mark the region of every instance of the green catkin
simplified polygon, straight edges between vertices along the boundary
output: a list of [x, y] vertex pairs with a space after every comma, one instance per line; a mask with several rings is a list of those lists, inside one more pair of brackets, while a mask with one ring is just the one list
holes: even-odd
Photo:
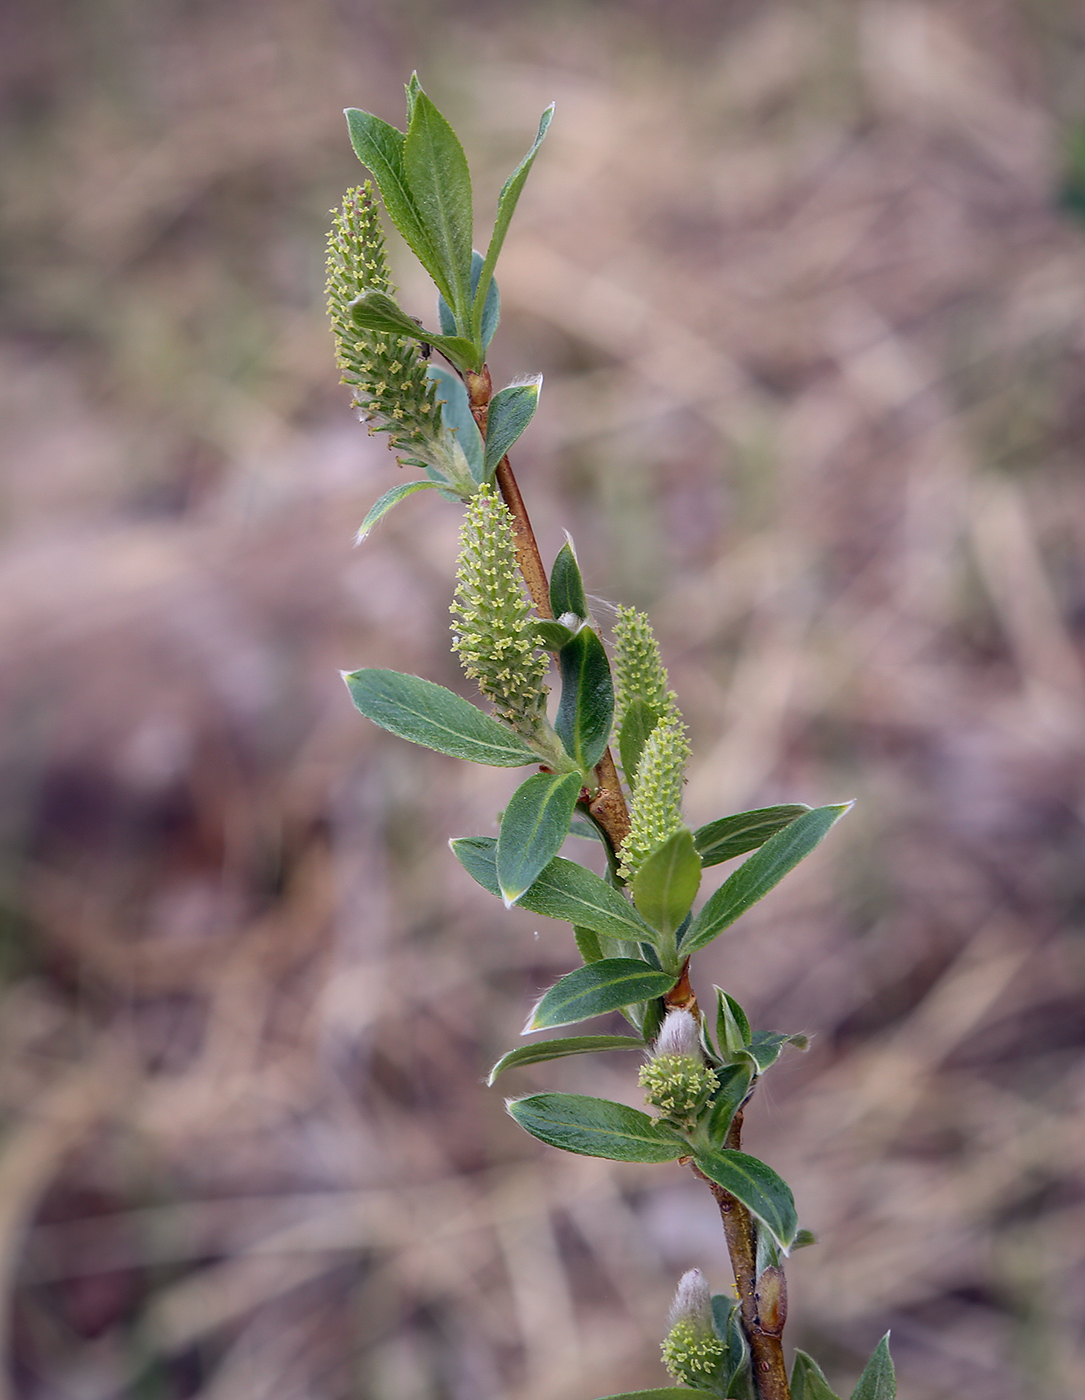
[[490, 486], [484, 486], [468, 503], [461, 532], [461, 547], [453, 605], [453, 645], [469, 678], [476, 681], [481, 692], [493, 703], [497, 715], [527, 740], [538, 740], [548, 728], [545, 711], [547, 689], [543, 683], [549, 665], [547, 657], [537, 649], [534, 627], [518, 569], [511, 515]]
[[633, 700], [642, 699], [659, 718], [669, 714], [679, 715], [676, 696], [669, 686], [668, 674], [662, 663], [658, 645], [647, 616], [631, 607], [619, 606], [613, 631], [615, 691], [615, 723], [618, 728]]
[[633, 800], [630, 811], [630, 828], [621, 848], [620, 875], [629, 882], [648, 857], [683, 826], [681, 804], [685, 767], [691, 753], [685, 727], [675, 707], [674, 711], [665, 715], [651, 732], [646, 742], [637, 768]]
[[441, 418], [435, 383], [429, 379], [417, 343], [395, 335], [359, 330], [350, 319], [349, 303], [367, 291], [393, 292], [385, 250], [384, 237], [373, 201], [370, 181], [348, 191], [334, 217], [327, 248], [327, 303], [342, 381], [353, 389], [354, 403], [370, 425], [370, 432], [385, 432], [402, 465], [423, 465], [433, 457], [430, 445], [440, 438]]
[[710, 1290], [701, 1270], [693, 1269], [684, 1274], [679, 1282], [670, 1316], [670, 1331], [662, 1346], [663, 1361], [672, 1377], [692, 1387], [714, 1389], [720, 1380], [725, 1347], [714, 1326]]
[[714, 1333], [704, 1332], [687, 1320], [679, 1320], [673, 1327], [661, 1346], [663, 1362], [669, 1374], [675, 1379], [691, 1387], [699, 1388], [716, 1377], [724, 1356], [724, 1345]]
[[661, 1118], [680, 1128], [691, 1129], [706, 1106], [710, 1096], [719, 1086], [719, 1079], [715, 1072], [701, 1061], [683, 1055], [666, 1054], [655, 1057], [641, 1068], [638, 1083], [645, 1089], [647, 1102], [658, 1111]]

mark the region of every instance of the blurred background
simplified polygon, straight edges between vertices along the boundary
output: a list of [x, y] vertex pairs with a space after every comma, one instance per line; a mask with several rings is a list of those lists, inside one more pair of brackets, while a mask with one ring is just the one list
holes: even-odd
[[[811, 1033], [812, 1049], [774, 1069], [749, 1115], [745, 1144], [785, 1173], [820, 1244], [793, 1259], [788, 1341], [815, 1352], [844, 1394], [889, 1326], [904, 1400], [1073, 1400], [1085, 1393], [1085, 497], [1085, 16], [1073, 0], [549, 0], [517, 5], [491, 0], [6, 0], [1, 9], [0, 649], [0, 1397], [11, 1400], [576, 1400], [665, 1382], [657, 1350], [674, 1281], [694, 1264], [726, 1288], [727, 1261], [711, 1197], [677, 1166], [627, 1167], [547, 1151], [518, 1131], [481, 1079], [517, 1035], [530, 1000], [574, 962], [570, 931], [490, 901], [446, 852], [448, 834], [490, 834], [515, 777], [449, 761], [385, 736], [350, 710], [338, 669], [390, 664], [461, 688], [446, 632], [459, 511], [426, 496], [407, 502], [358, 550], [352, 531], [400, 469], [350, 413], [322, 313], [327, 211], [359, 177], [340, 109], [359, 104], [400, 125], [412, 68], [463, 136], [475, 176], [479, 237], [547, 102], [558, 108], [498, 269], [505, 314], [492, 362], [497, 380], [544, 371], [543, 407], [515, 459], [547, 559], [572, 529], [593, 595], [649, 609], [695, 736], [687, 806], [693, 822], [779, 800], [859, 802], [808, 864], [698, 961], [697, 986], [726, 985], [762, 1027]], [[632, 1060], [616, 1055], [509, 1073], [505, 1094], [552, 1086], [639, 1102]], [[431, 290], [395, 250], [404, 304], [430, 320]]]

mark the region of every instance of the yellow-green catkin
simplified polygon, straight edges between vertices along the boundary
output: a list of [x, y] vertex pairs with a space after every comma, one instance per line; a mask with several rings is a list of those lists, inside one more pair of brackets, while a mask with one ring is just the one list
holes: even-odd
[[468, 677], [476, 681], [481, 692], [493, 703], [496, 713], [526, 740], [537, 740], [549, 729], [545, 715], [547, 658], [537, 647], [533, 623], [517, 565], [512, 519], [506, 507], [490, 486], [484, 486], [468, 503], [461, 532], [461, 547], [453, 605], [453, 645]]
[[349, 303], [367, 291], [393, 292], [385, 250], [384, 237], [373, 201], [370, 181], [347, 191], [328, 237], [326, 298], [343, 382], [352, 388], [355, 404], [374, 432], [385, 432], [402, 464], [424, 466], [431, 457], [426, 445], [440, 436], [440, 411], [434, 382], [428, 378], [418, 343], [394, 335], [360, 330], [352, 324]]
[[671, 1328], [661, 1347], [665, 1367], [673, 1378], [693, 1388], [704, 1388], [719, 1380], [725, 1353], [724, 1344], [715, 1331], [712, 1319], [710, 1290], [703, 1274], [695, 1269], [687, 1272], [680, 1280], [671, 1312]]
[[701, 1047], [699, 1022], [688, 1010], [672, 1008], [667, 1015], [652, 1050], [652, 1056], [640, 1070], [639, 1083], [645, 1089], [647, 1102], [658, 1111], [660, 1117], [681, 1130], [691, 1131], [707, 1106], [711, 1096], [719, 1086], [718, 1076], [705, 1062]]
[[646, 741], [636, 772], [629, 831], [620, 849], [620, 872], [624, 879], [631, 881], [647, 857], [683, 826], [681, 804], [685, 767], [691, 753], [685, 727], [676, 709], [660, 719]]
[[679, 715], [676, 695], [669, 687], [668, 674], [661, 660], [658, 644], [646, 615], [630, 607], [619, 606], [613, 631], [615, 694], [615, 724], [619, 727], [632, 701], [642, 699], [659, 718], [669, 714]]

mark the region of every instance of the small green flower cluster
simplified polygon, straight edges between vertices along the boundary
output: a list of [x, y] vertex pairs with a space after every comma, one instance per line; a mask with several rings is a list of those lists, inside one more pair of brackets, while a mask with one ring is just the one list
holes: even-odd
[[547, 689], [543, 683], [549, 659], [537, 649], [535, 631], [518, 569], [512, 521], [509, 511], [490, 486], [483, 486], [467, 505], [462, 529], [456, 591], [452, 606], [454, 646], [468, 677], [476, 681], [482, 693], [493, 703], [496, 713], [527, 741], [538, 741], [548, 729], [545, 708]]
[[664, 1054], [656, 1057], [641, 1068], [638, 1083], [645, 1089], [647, 1102], [658, 1110], [661, 1117], [682, 1128], [691, 1129], [707, 1104], [711, 1095], [719, 1086], [718, 1076], [711, 1068], [693, 1058], [677, 1054]]
[[620, 873], [627, 881], [632, 879], [648, 857], [683, 826], [681, 803], [685, 769], [690, 756], [690, 748], [684, 723], [676, 709], [659, 721], [647, 739], [637, 769], [628, 833], [621, 847]]
[[685, 1318], [675, 1323], [661, 1347], [664, 1366], [673, 1378], [691, 1387], [697, 1388], [714, 1379], [719, 1371], [725, 1352], [724, 1344], [714, 1332], [703, 1330]]
[[[679, 714], [676, 694], [669, 688], [668, 674], [662, 663], [658, 644], [646, 615], [631, 607], [619, 606], [613, 633], [615, 652], [615, 723], [619, 727], [632, 702], [637, 699], [643, 700], [658, 717]], [[628, 773], [630, 780], [636, 776]]]
[[355, 401], [373, 432], [386, 432], [402, 464], [424, 466], [433, 456], [426, 447], [440, 436], [441, 416], [434, 382], [429, 379], [416, 342], [395, 335], [360, 330], [351, 322], [350, 303], [366, 291], [393, 292], [385, 250], [384, 237], [372, 199], [372, 187], [368, 181], [363, 187], [348, 190], [329, 234], [327, 261], [327, 301], [343, 383], [352, 387]]

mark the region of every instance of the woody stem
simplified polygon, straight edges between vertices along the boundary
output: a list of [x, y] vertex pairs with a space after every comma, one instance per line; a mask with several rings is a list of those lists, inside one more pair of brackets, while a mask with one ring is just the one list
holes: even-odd
[[[504, 456], [497, 468], [494, 478], [512, 518], [518, 565], [536, 610], [542, 618], [553, 618], [546, 572], [526, 507], [508, 457]], [[598, 791], [589, 804], [589, 810], [605, 833], [614, 852], [619, 851], [629, 829], [628, 809], [609, 747], [594, 770]], [[467, 372], [464, 377], [472, 414], [485, 439], [489, 403], [492, 396], [492, 382], [488, 367], [484, 365], [480, 372]]]

